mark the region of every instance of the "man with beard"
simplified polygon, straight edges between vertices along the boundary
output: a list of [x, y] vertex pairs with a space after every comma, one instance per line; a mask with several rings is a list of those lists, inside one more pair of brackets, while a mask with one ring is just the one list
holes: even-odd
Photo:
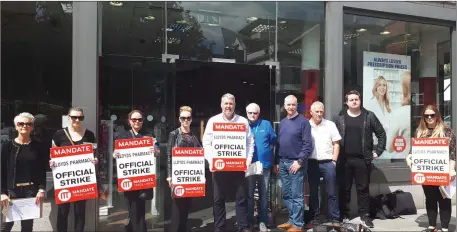
[[209, 119], [204, 132], [203, 141], [203, 146], [205, 150], [205, 159], [209, 162], [210, 171], [212, 171], [213, 197], [214, 231], [219, 232], [226, 231], [226, 224], [225, 226], [226, 214], [225, 202], [227, 192], [233, 189], [236, 191], [236, 217], [239, 232], [248, 232], [250, 231], [248, 219], [247, 198], [247, 192], [248, 188], [244, 171], [235, 171], [227, 172], [221, 171], [217, 172], [213, 172], [212, 167], [214, 152], [212, 151], [213, 135], [213, 129], [214, 123], [241, 123], [246, 125], [246, 158], [246, 165], [248, 168], [252, 160], [254, 149], [254, 139], [250, 129], [249, 123], [247, 119], [234, 113], [235, 105], [235, 97], [231, 94], [227, 93], [222, 96], [221, 101], [221, 105], [222, 113], [214, 116]]

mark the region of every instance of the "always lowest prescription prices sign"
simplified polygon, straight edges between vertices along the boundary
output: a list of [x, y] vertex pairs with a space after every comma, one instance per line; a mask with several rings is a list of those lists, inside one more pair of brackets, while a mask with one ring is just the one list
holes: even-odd
[[450, 173], [449, 150], [449, 140], [446, 138], [412, 138], [412, 183], [415, 184], [427, 185], [444, 186], [449, 186], [450, 182]]
[[56, 204], [59, 204], [83, 200], [97, 198], [98, 196], [97, 184], [95, 166], [92, 162], [94, 157], [92, 144], [85, 144], [81, 145], [50, 148], [51, 158], [54, 162], [54, 167], [52, 171], [54, 184]]
[[115, 143], [115, 148], [119, 155], [116, 160], [117, 166], [118, 188], [119, 192], [138, 190], [152, 188], [156, 187], [156, 170], [154, 153], [150, 151], [153, 149], [153, 139], [148, 137], [143, 138], [139, 138], [116, 140]]
[[205, 196], [205, 169], [204, 148], [172, 148], [172, 173], [173, 195], [175, 198], [192, 197], [201, 197]]
[[247, 125], [243, 123], [218, 123], [214, 122], [213, 125], [212, 158], [212, 171], [246, 171], [246, 146], [247, 140], [246, 135]]

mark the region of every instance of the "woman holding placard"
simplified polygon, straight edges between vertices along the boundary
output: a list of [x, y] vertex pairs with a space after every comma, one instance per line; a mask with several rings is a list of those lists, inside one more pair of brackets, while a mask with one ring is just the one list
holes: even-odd
[[[128, 205], [129, 216], [128, 223], [125, 227], [125, 231], [143, 232], [147, 231], [145, 216], [146, 210], [146, 200], [151, 200], [153, 197], [153, 192], [152, 188], [147, 190], [137, 190], [124, 192]], [[141, 111], [137, 110], [132, 110], [128, 115], [129, 123], [132, 129], [123, 134], [119, 135], [117, 139], [127, 139], [149, 137], [140, 132], [143, 126], [143, 115]], [[159, 148], [155, 140], [154, 143], [154, 147], [152, 151], [156, 155], [160, 154]], [[115, 159], [118, 157], [119, 153], [115, 149], [113, 156]]]
[[[439, 111], [434, 105], [429, 105], [424, 108], [422, 113], [419, 125], [416, 132], [416, 138], [449, 138], [449, 153], [451, 176], [451, 182], [455, 179], [456, 174], [455, 170], [456, 150], [456, 140], [454, 132], [443, 122]], [[433, 232], [437, 231], [436, 222], [438, 211], [438, 205], [439, 203], [440, 216], [442, 231], [444, 232], [448, 231], [452, 210], [451, 199], [447, 198], [443, 198], [439, 188], [439, 186], [422, 185], [426, 199], [426, 208], [428, 219], [429, 227], [423, 231], [428, 232]]]
[[[83, 109], [78, 107], [72, 107], [68, 112], [68, 118], [69, 122], [68, 127], [56, 131], [51, 142], [53, 147], [60, 147], [87, 144], [95, 144], [95, 136], [93, 132], [83, 127], [84, 115]], [[73, 204], [74, 210], [74, 232], [80, 232], [84, 231], [85, 223], [86, 204], [86, 200], [85, 200], [75, 202], [59, 204], [57, 214], [57, 232], [66, 232], [68, 229], [68, 217], [70, 210], [70, 205]], [[55, 162], [50, 160], [49, 164], [52, 169], [55, 166]], [[95, 157], [92, 163], [96, 164], [99, 162]]]
[[[173, 193], [172, 172], [172, 149], [175, 147], [202, 147], [194, 133], [191, 132], [190, 127], [192, 120], [192, 111], [191, 107], [187, 106], [180, 107], [179, 119], [181, 126], [174, 131], [170, 132], [169, 137], [167, 155], [167, 163], [168, 176], [167, 180], [169, 185]], [[187, 226], [188, 214], [191, 207], [191, 202], [192, 198], [174, 198], [172, 208], [170, 229], [166, 232], [184, 232], [188, 231]]]
[[[46, 182], [46, 174], [47, 152], [44, 147], [40, 142], [31, 139], [30, 135], [33, 129], [35, 120], [34, 116], [29, 113], [20, 113], [14, 119], [15, 128], [18, 133], [17, 137], [13, 140], [2, 144], [1, 151], [1, 201], [2, 207], [6, 212], [10, 204], [10, 199], [25, 198], [35, 198], [35, 203], [38, 205], [43, 202]], [[31, 232], [33, 229], [33, 219], [21, 221], [21, 231], [26, 232]], [[7, 222], [3, 221], [1, 228], [1, 232], [8, 232], [12, 229], [14, 222]]]

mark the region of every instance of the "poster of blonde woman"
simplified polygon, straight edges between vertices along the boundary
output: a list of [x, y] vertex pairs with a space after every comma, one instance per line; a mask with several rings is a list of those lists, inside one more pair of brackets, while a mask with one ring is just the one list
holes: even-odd
[[[363, 67], [363, 107], [373, 112], [382, 124], [386, 132], [387, 139], [386, 150], [379, 158], [388, 162], [392, 160], [404, 160], [410, 150], [411, 130], [410, 126], [411, 120], [410, 111], [411, 91], [410, 93], [411, 77], [410, 73], [411, 65], [411, 57], [407, 56], [372, 52], [364, 52], [363, 57], [364, 66]], [[373, 136], [376, 145], [378, 140]]]

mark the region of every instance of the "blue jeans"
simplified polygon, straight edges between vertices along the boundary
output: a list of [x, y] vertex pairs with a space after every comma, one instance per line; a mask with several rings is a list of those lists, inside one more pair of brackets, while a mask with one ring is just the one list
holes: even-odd
[[285, 160], [281, 159], [279, 166], [279, 173], [282, 184], [283, 196], [284, 203], [288, 210], [289, 216], [288, 223], [300, 229], [304, 228], [304, 177], [307, 164], [306, 162], [294, 175], [290, 173], [289, 169], [293, 162], [292, 160]]
[[268, 224], [268, 205], [269, 201], [268, 196], [269, 198], [268, 192], [270, 180], [270, 176], [271, 170], [270, 168], [263, 168], [263, 175], [253, 175], [248, 177], [249, 188], [248, 197], [248, 208], [249, 220], [251, 223], [254, 222], [254, 195], [256, 184], [258, 185], [259, 199], [259, 210], [258, 210], [260, 218], [260, 223], [264, 222], [262, 223]]
[[331, 160], [321, 161], [310, 159], [308, 161], [308, 179], [310, 191], [310, 212], [313, 219], [317, 219], [320, 213], [319, 198], [319, 192], [320, 178], [323, 177], [325, 182], [325, 186], [328, 197], [328, 209], [330, 216], [330, 220], [334, 221], [338, 221], [340, 217], [339, 206], [338, 207], [337, 196], [336, 169], [335, 164]]

